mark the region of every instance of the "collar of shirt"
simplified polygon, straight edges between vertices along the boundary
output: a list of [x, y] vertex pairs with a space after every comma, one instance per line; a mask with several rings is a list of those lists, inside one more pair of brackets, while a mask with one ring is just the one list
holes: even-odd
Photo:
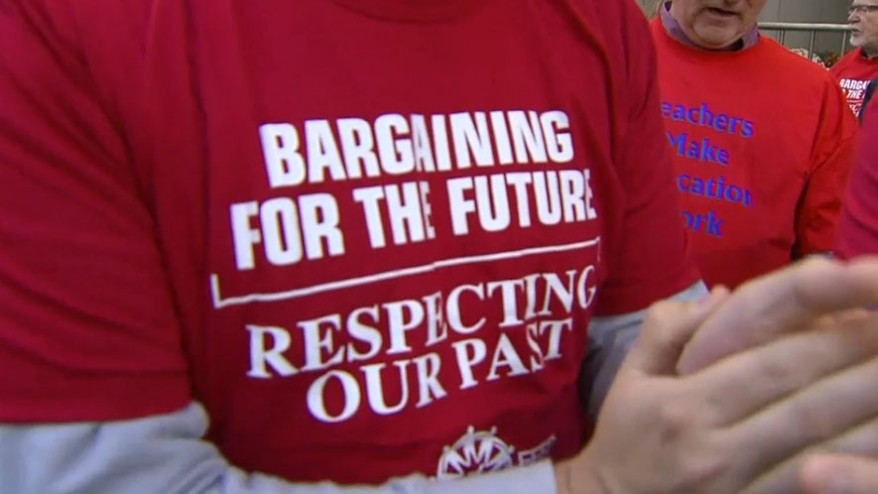
[[878, 61], [878, 53], [874, 54], [870, 55], [872, 56], [867, 55], [866, 51], [861, 47], [859, 49], [858, 47], [859, 55], [860, 57], [866, 60], [871, 61]]
[[[701, 49], [700, 47], [690, 40], [683, 30], [679, 23], [670, 13], [670, 6], [671, 2], [666, 2], [660, 10], [661, 21], [665, 29], [670, 36], [686, 45]], [[756, 26], [747, 31], [742, 38], [724, 50], [726, 51], [738, 51], [748, 49], [756, 45], [760, 38], [758, 27]]]

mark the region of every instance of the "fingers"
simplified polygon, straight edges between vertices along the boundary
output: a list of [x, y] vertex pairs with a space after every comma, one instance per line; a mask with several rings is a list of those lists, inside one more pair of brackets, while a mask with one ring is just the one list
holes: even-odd
[[865, 458], [834, 455], [818, 455], [808, 460], [802, 471], [802, 484], [805, 494], [873, 494], [878, 493], [878, 460]]
[[878, 394], [871, 389], [878, 380], [878, 359], [872, 359], [865, 363], [830, 376], [805, 389], [785, 400], [776, 403], [748, 419], [740, 422], [722, 432], [724, 439], [730, 447], [737, 451], [753, 451], [752, 455], [742, 463], [742, 472], [747, 478], [759, 474], [810, 447], [826, 442], [878, 417]]
[[686, 346], [677, 367], [681, 374], [693, 373], [731, 354], [760, 345], [781, 335], [798, 330], [821, 316], [835, 312], [878, 304], [878, 259], [872, 257], [857, 260], [846, 264], [823, 259], [812, 259], [771, 275], [751, 281], [740, 288], [706, 321]]
[[[873, 419], [867, 423], [847, 432], [841, 437], [834, 439], [815, 448], [808, 448], [797, 456], [786, 461], [761, 477], [746, 488], [739, 494], [803, 494], [802, 489], [811, 494], [824, 491], [815, 490], [813, 480], [804, 474], [810, 467], [803, 468], [803, 464], [807, 465], [814, 456], [835, 455], [853, 455], [869, 458], [878, 458], [878, 419]], [[878, 475], [878, 463], [874, 463], [875, 475]], [[878, 493], [878, 489], [869, 492]]]
[[752, 350], [733, 355], [692, 376], [694, 389], [705, 403], [712, 404], [712, 423], [720, 427], [738, 422], [828, 376], [871, 359], [878, 355], [878, 313], [854, 319], [839, 318], [836, 324], [826, 323], [823, 329], [794, 334]]
[[725, 288], [718, 288], [713, 290], [707, 298], [698, 302], [685, 302], [665, 301], [657, 303], [650, 308], [644, 321], [641, 335], [629, 353], [620, 372], [634, 371], [652, 375], [669, 375], [674, 373], [676, 365], [683, 348], [704, 320], [730, 295]]

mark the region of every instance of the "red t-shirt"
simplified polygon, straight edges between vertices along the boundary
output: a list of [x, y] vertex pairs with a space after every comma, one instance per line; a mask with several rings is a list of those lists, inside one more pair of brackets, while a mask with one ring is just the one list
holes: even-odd
[[789, 263], [795, 257], [831, 249], [842, 195], [853, 157], [858, 126], [834, 80], [823, 68], [787, 50], [765, 36], [755, 46], [738, 52], [708, 52], [681, 43], [669, 36], [658, 19], [651, 24], [658, 51], [663, 114], [673, 154], [683, 222], [690, 234], [699, 267], [707, 283], [733, 286]]
[[866, 89], [872, 80], [878, 77], [878, 58], [868, 59], [862, 53], [862, 49], [858, 48], [848, 53], [834, 65], [830, 68], [830, 72], [840, 85], [854, 114], [858, 116], [864, 101]]
[[863, 123], [862, 137], [844, 203], [838, 229], [838, 239], [835, 252], [842, 258], [850, 258], [865, 254], [878, 254], [878, 106], [873, 102], [867, 106]]
[[555, 1], [362, 1], [229, 2], [212, 0], [100, 2], [18, 0], [0, 14], [0, 47], [0, 90], [0, 371], [0, 412], [0, 422], [106, 421], [169, 412], [198, 399], [211, 414], [211, 438], [234, 465], [301, 481], [376, 482], [415, 472], [442, 477], [573, 455], [587, 436], [576, 385], [591, 316], [631, 312], [696, 281], [676, 214], [648, 29], [633, 2]]

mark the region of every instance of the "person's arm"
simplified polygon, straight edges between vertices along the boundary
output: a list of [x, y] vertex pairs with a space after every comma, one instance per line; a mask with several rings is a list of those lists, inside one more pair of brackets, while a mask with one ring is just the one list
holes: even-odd
[[560, 493], [574, 493], [578, 479], [585, 478], [607, 487], [607, 492], [634, 493], [709, 492], [713, 494], [766, 494], [797, 491], [802, 464], [815, 450], [854, 454], [878, 450], [875, 419], [878, 414], [878, 395], [863, 392], [878, 375], [878, 333], [874, 332], [878, 314], [858, 309], [878, 301], [878, 259], [872, 258], [846, 263], [817, 258], [749, 282], [731, 294], [719, 287], [699, 303], [661, 302], [649, 310], [642, 335], [624, 363], [602, 409], [595, 434], [582, 456], [556, 466]]
[[[632, 346], [641, 333], [643, 322], [648, 310], [643, 310], [615, 316], [596, 317], [590, 322], [588, 339], [589, 346], [580, 381], [589, 414], [593, 419], [598, 416], [601, 406], [614, 381], [619, 369]], [[668, 299], [668, 300], [682, 302], [691, 302], [704, 299], [708, 294], [707, 288], [701, 281]]]
[[[878, 253], [878, 105], [868, 105], [876, 87], [876, 78], [869, 86], [866, 100], [861, 110], [862, 133], [848, 193], [844, 201], [839, 227], [839, 234], [836, 252], [840, 257], [849, 258], [861, 255]], [[875, 449], [857, 451], [861, 456], [818, 453], [808, 458], [800, 472], [803, 494], [873, 494], [878, 492], [878, 460], [874, 459]]]
[[871, 80], [866, 89], [864, 95], [864, 99], [857, 116], [861, 124], [863, 123], [867, 108], [874, 95], [875, 92], [878, 87], [878, 77], [874, 78], [876, 79]]
[[850, 112], [844, 96], [835, 82], [827, 73], [820, 107], [821, 111], [811, 156], [811, 168], [806, 179], [805, 187], [796, 211], [796, 243], [793, 254], [795, 260], [809, 255], [831, 252], [835, 240], [843, 195], [850, 176], [855, 154], [859, 127], [855, 117]]
[[671, 156], [660, 111], [660, 97], [657, 77], [657, 58], [648, 27], [641, 16], [631, 11], [623, 24], [623, 36], [616, 44], [626, 50], [611, 70], [618, 116], [613, 143], [613, 160], [616, 182], [601, 184], [606, 191], [618, 186], [622, 196], [619, 207], [603, 212], [610, 231], [605, 250], [608, 278], [600, 288], [595, 316], [589, 325], [589, 347], [581, 378], [580, 387], [592, 417], [596, 415], [622, 361], [639, 333], [646, 307], [655, 300], [668, 297], [682, 301], [699, 299], [706, 294], [706, 287], [700, 282], [697, 270], [688, 252], [687, 239], [679, 215], [676, 191], [673, 187], [673, 173]]
[[[0, 424], [0, 485], [3, 493], [50, 493], [58, 486], [65, 486], [57, 492], [68, 494], [100, 494], [104, 492], [183, 494], [422, 494], [505, 492], [511, 494], [550, 493], [556, 490], [552, 466], [546, 462], [485, 477], [475, 477], [453, 482], [437, 482], [418, 476], [394, 480], [382, 486], [345, 487], [327, 483], [315, 485], [295, 485], [259, 473], [248, 474], [229, 464], [215, 447], [203, 438], [209, 420], [204, 409], [196, 402], [183, 409], [162, 415], [130, 420], [56, 425], [24, 425]], [[591, 323], [589, 357], [583, 369], [583, 381], [591, 383], [590, 412], [596, 416], [622, 362], [640, 333], [646, 310], [595, 319]], [[698, 283], [670, 298], [674, 301], [689, 302], [702, 299], [708, 294], [703, 284]]]
[[[52, 492], [53, 486], [67, 486], [59, 492], [78, 494], [107, 492], [185, 494], [416, 494], [505, 492], [510, 493], [556, 492], [551, 465], [547, 462], [486, 477], [475, 477], [453, 483], [432, 481], [420, 476], [394, 480], [382, 486], [344, 487], [327, 483], [316, 485], [295, 485], [264, 475], [246, 473], [227, 463], [215, 447], [203, 438], [208, 421], [204, 408], [195, 402], [183, 410], [134, 420], [56, 425], [0, 425], [0, 485], [6, 493]], [[639, 334], [646, 310], [628, 314], [594, 319], [590, 329], [591, 344], [588, 361], [584, 367], [584, 380], [593, 383], [590, 404], [594, 417], [625, 356]], [[700, 283], [670, 298], [682, 302], [699, 300], [706, 296], [706, 288]]]
[[203, 407], [193, 404], [182, 410], [162, 415], [133, 420], [62, 425], [0, 426], [0, 492], [7, 494], [331, 494], [480, 494], [492, 492], [515, 494], [552, 493], [556, 491], [553, 470], [548, 462], [491, 475], [452, 481], [433, 481], [418, 475], [391, 481], [381, 486], [342, 486], [331, 484], [293, 484], [270, 476], [241, 471], [228, 463], [212, 444], [202, 439], [208, 423]]
[[[870, 364], [878, 350], [878, 340], [873, 329], [876, 315], [851, 325], [834, 318], [835, 330], [809, 330], [823, 315], [878, 302], [878, 261], [846, 265], [817, 261], [753, 282], [731, 296], [721, 290], [698, 302], [663, 302], [649, 311], [644, 332], [624, 365], [601, 416], [594, 440], [580, 456], [552, 465], [548, 463], [460, 481], [431, 481], [417, 477], [395, 480], [382, 486], [342, 487], [327, 484], [292, 484], [257, 474], [247, 474], [227, 464], [210, 444], [200, 440], [207, 423], [203, 412], [197, 405], [175, 413], [138, 420], [50, 426], [5, 426], [0, 429], [0, 481], [4, 494], [102, 494], [106, 493], [257, 494], [443, 494], [447, 492], [480, 494], [489, 492], [582, 494], [711, 492], [717, 494], [787, 492], [802, 461], [798, 453], [840, 435], [834, 449], [845, 452], [864, 447], [878, 447], [871, 429], [859, 430], [853, 426], [878, 413], [878, 399], [859, 390], [878, 379], [878, 366]], [[759, 332], [762, 343], [755, 349], [742, 349], [688, 377], [673, 377], [680, 354], [696, 333], [721, 336], [741, 333], [742, 340]], [[766, 369], [795, 379], [760, 379]], [[820, 424], [820, 429], [802, 433], [810, 424]], [[778, 462], [788, 457], [795, 459], [779, 469]]]
[[835, 250], [837, 255], [843, 258], [849, 258], [868, 253], [878, 253], [878, 104], [870, 104], [867, 108], [861, 135], [860, 144], [850, 182], [844, 201], [838, 231], [838, 237]]

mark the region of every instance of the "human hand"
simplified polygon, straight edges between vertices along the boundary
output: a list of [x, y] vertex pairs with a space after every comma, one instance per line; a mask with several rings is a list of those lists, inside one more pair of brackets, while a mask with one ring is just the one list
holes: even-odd
[[803, 494], [873, 494], [878, 493], [878, 460], [859, 457], [827, 454], [823, 455], [816, 455], [806, 461], [801, 473], [802, 479]]
[[[561, 494], [637, 494], [642, 493], [781, 494], [798, 492], [797, 476], [805, 448], [829, 447], [842, 452], [877, 444], [875, 419], [878, 415], [878, 393], [862, 392], [878, 381], [878, 316], [861, 312], [852, 317], [847, 310], [878, 303], [878, 260], [844, 265], [827, 261], [799, 265], [756, 282], [731, 295], [719, 289], [702, 304], [659, 303], [649, 311], [642, 337], [624, 364], [605, 403], [593, 440], [580, 456], [556, 466]], [[712, 339], [737, 328], [746, 336], [713, 355], [723, 359], [710, 365], [709, 359], [701, 357], [701, 369], [691, 375], [677, 376], [678, 361], [692, 335], [710, 332]], [[745, 331], [754, 328], [767, 330], [773, 337], [752, 337]]]
[[874, 305], [875, 291], [875, 278], [878, 274], [875, 258], [853, 261], [847, 265], [821, 258], [812, 258], [777, 273], [758, 278], [741, 286], [730, 301], [730, 305], [702, 326], [687, 345], [676, 367], [680, 374], [693, 373], [731, 354], [758, 346], [790, 332], [798, 331], [808, 325], [831, 325], [847, 319], [855, 319], [865, 314], [863, 307]]

